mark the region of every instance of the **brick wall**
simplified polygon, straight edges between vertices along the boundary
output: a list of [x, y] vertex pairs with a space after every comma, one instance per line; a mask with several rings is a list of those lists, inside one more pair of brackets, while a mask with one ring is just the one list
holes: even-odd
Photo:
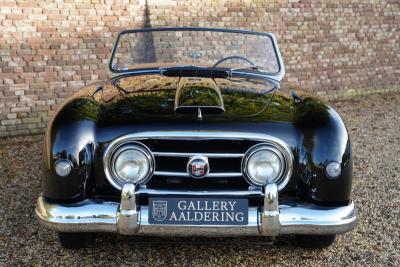
[[400, 85], [400, 0], [253, 0], [224, 1], [212, 0], [191, 1], [177, 0], [149, 0], [147, 5], [145, 0], [124, 1], [92, 0], [70, 1], [30, 1], [0, 0], [0, 136], [18, 135], [42, 132], [51, 114], [63, 100], [84, 85], [107, 77], [106, 65], [116, 33], [123, 29], [140, 27], [144, 25], [159, 26], [205, 26], [250, 29], [276, 33], [286, 67], [285, 88], [295, 84], [307, 91], [336, 93], [351, 89], [371, 91], [392, 90]]

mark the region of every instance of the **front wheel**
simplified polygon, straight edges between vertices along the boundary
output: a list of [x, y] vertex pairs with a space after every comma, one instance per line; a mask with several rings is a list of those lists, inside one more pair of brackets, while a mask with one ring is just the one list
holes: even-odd
[[307, 248], [324, 248], [329, 246], [334, 243], [336, 235], [296, 235], [296, 239], [298, 244], [302, 247]]
[[95, 238], [95, 234], [91, 233], [70, 233], [60, 232], [58, 233], [60, 244], [65, 248], [70, 249], [74, 249], [85, 248], [93, 244]]

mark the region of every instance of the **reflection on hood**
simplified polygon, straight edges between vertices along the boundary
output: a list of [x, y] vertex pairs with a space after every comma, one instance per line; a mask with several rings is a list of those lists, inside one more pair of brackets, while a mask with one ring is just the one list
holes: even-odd
[[275, 88], [273, 84], [263, 79], [258, 79], [238, 78], [232, 79], [210, 78], [190, 78], [168, 77], [156, 75], [146, 75], [142, 76], [136, 76], [124, 77], [114, 81], [104, 87], [102, 100], [107, 108], [116, 109], [124, 113], [137, 113], [173, 115], [179, 107], [188, 106], [199, 107], [217, 107], [209, 113], [224, 113], [225, 116], [250, 116], [262, 112], [270, 102], [272, 95], [267, 93]]

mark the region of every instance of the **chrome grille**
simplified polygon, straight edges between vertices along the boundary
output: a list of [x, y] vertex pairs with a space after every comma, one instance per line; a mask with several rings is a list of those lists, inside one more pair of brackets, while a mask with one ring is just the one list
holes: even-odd
[[[145, 132], [126, 135], [116, 139], [109, 144], [109, 147], [117, 146], [131, 142], [140, 142], [150, 149], [155, 160], [155, 170], [153, 176], [146, 185], [147, 188], [163, 190], [176, 189], [194, 190], [227, 189], [247, 190], [250, 185], [243, 176], [241, 168], [241, 163], [247, 151], [256, 144], [268, 142], [281, 147], [289, 151], [290, 155], [292, 155], [286, 144], [279, 139], [263, 134], [232, 132], [191, 131], [169, 132]], [[186, 164], [191, 156], [201, 156], [209, 158], [210, 171], [206, 177], [198, 179], [193, 178], [186, 172]]]
[[[167, 160], [173, 158], [183, 158], [187, 161], [190, 157], [194, 156], [199, 155], [209, 158], [211, 167], [214, 159], [242, 159], [245, 154], [239, 153], [205, 153], [199, 152], [195, 153], [175, 152], [153, 152], [154, 157], [156, 158], [156, 162], [163, 160]], [[240, 170], [240, 164], [235, 172], [214, 172], [212, 166], [210, 173], [207, 174], [207, 177], [212, 178], [217, 178], [242, 177], [242, 174]], [[171, 171], [158, 169], [156, 168], [154, 175], [164, 176], [181, 177], [190, 177], [183, 167], [183, 171]]]

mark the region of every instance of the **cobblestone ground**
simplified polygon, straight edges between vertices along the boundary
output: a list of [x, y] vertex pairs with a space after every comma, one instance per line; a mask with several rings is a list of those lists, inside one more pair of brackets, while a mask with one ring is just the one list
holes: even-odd
[[[39, 226], [34, 217], [35, 198], [40, 194], [41, 136], [0, 139], [0, 266], [9, 265], [95, 265], [174, 265], [197, 266], [222, 265], [247, 265], [251, 266], [266, 265], [328, 265], [332, 266], [355, 265], [387, 265], [400, 266], [400, 193], [400, 94], [391, 95], [376, 95], [358, 99], [332, 103], [346, 121], [353, 143], [355, 170], [353, 188], [353, 196], [359, 211], [359, 223], [355, 230], [347, 234], [339, 236], [335, 244], [328, 248], [320, 250], [308, 250], [296, 247], [292, 236], [280, 237], [274, 245], [256, 244], [262, 239], [243, 239], [241, 244], [217, 244], [211, 239], [209, 244], [177, 243], [154, 243], [160, 239], [150, 239], [153, 243], [147, 244], [147, 238], [138, 239], [126, 237], [116, 237], [112, 235], [99, 235], [94, 247], [75, 251], [65, 250], [60, 247], [55, 233]], [[164, 242], [177, 240], [161, 239]]]

